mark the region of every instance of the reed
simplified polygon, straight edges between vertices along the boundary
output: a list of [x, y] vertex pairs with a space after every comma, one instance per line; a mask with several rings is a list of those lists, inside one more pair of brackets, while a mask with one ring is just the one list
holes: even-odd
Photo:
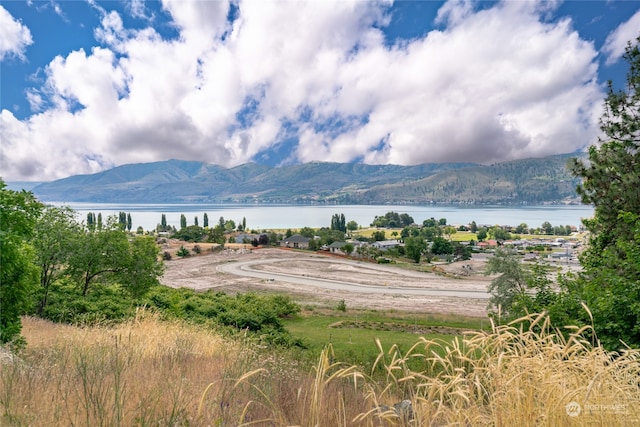
[[598, 425], [617, 426], [640, 425], [640, 352], [629, 349], [612, 355], [584, 337], [589, 330], [574, 328], [568, 338], [552, 329], [546, 316], [530, 316], [525, 319], [531, 328], [525, 331], [516, 323], [473, 332], [452, 341], [420, 339], [405, 353], [395, 346], [388, 350], [378, 341], [379, 354], [371, 373], [336, 360], [331, 347], [324, 348], [312, 370], [302, 367], [290, 355], [248, 342], [231, 341], [211, 330], [183, 323], [163, 321], [151, 314], [141, 311], [134, 321], [111, 327], [74, 327], [28, 318], [23, 321], [28, 347], [16, 356], [4, 351], [0, 356], [0, 426], [370, 426], [393, 425], [430, 426], [517, 426], [540, 425], [567, 426]]
[[[505, 326], [494, 326], [491, 332], [472, 332], [452, 343], [422, 339], [403, 355], [395, 347], [385, 353], [381, 352], [374, 369], [383, 369], [387, 372], [386, 380], [380, 384], [368, 383], [364, 391], [372, 409], [356, 417], [355, 421], [373, 425], [380, 420], [402, 424], [402, 415], [394, 411], [380, 412], [381, 404], [396, 402], [406, 399], [412, 403], [411, 425], [510, 426], [548, 425], [559, 426], [605, 425], [610, 426], [640, 425], [640, 351], [629, 349], [613, 355], [583, 338], [587, 328], [573, 329], [568, 339], [550, 328], [548, 316], [528, 316]], [[532, 327], [525, 332], [520, 326], [525, 319]], [[423, 369], [408, 368], [416, 366], [415, 358], [422, 362]]]

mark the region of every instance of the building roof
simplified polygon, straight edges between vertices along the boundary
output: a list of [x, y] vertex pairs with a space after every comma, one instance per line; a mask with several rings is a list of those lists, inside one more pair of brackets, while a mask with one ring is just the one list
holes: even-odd
[[332, 248], [334, 248], [339, 249], [343, 247], [347, 244], [347, 242], [341, 241], [336, 241], [327, 247]]
[[292, 235], [291, 237], [283, 239], [284, 242], [295, 243], [307, 243], [312, 239], [297, 234], [296, 235]]

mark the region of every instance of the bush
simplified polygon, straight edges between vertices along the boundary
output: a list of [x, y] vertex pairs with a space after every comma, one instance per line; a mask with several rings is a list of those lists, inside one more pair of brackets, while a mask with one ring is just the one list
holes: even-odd
[[271, 344], [286, 343], [293, 345], [302, 346], [300, 342], [294, 341], [285, 329], [280, 319], [292, 316], [300, 312], [300, 307], [287, 296], [281, 295], [259, 295], [250, 293], [231, 296], [221, 292], [197, 292], [187, 289], [174, 289], [166, 287], [157, 287], [152, 290], [146, 298], [145, 305], [156, 308], [173, 317], [195, 323], [207, 323], [214, 322], [219, 325], [229, 327], [233, 330], [242, 330], [254, 333], [263, 341]]
[[56, 322], [89, 325], [103, 323], [117, 323], [133, 317], [135, 311], [135, 302], [128, 292], [124, 292], [123, 287], [118, 285], [97, 285], [85, 297], [74, 283], [58, 282], [52, 285], [49, 292], [49, 302], [41, 314], [43, 318]]
[[190, 254], [188, 250], [183, 246], [182, 245], [176, 253], [177, 256], [182, 257], [188, 257]]
[[336, 310], [343, 312], [346, 312], [347, 307], [346, 306], [345, 300], [344, 299], [339, 301], [336, 307]]
[[168, 251], [164, 251], [163, 256], [163, 260], [167, 261], [172, 259], [172, 255]]

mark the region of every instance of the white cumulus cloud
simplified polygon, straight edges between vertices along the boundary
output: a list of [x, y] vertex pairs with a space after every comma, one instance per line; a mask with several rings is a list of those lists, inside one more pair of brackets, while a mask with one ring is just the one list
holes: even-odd
[[97, 44], [91, 51], [78, 50], [52, 60], [46, 70], [47, 84], [31, 91], [30, 102], [41, 110], [21, 121], [5, 110], [1, 116], [3, 172], [8, 179], [53, 179], [77, 173], [88, 173], [117, 164], [163, 160], [171, 158], [191, 159], [231, 166], [279, 154], [281, 162], [323, 161], [410, 164], [451, 161], [488, 162], [574, 151], [595, 140], [602, 96], [597, 80], [596, 52], [592, 44], [580, 38], [569, 19], [546, 20], [551, 8], [548, 3], [506, 1], [478, 10], [469, 1], [446, 2], [438, 15], [439, 29], [398, 45], [386, 45], [383, 30], [390, 20], [389, 2], [249, 1], [234, 2], [236, 20], [229, 22], [230, 2], [164, 1], [163, 8], [171, 17], [180, 37], [165, 40], [153, 26], [135, 30], [124, 26], [122, 18], [114, 11], [102, 11], [101, 27], [95, 29]]
[[615, 63], [624, 53], [629, 42], [634, 43], [637, 38], [640, 37], [640, 10], [638, 10], [630, 19], [621, 24], [613, 31], [609, 34], [602, 49], [607, 57], [607, 64]]
[[15, 19], [4, 7], [0, 5], [0, 62], [9, 56], [15, 56], [24, 60], [24, 53], [27, 47], [33, 43], [32, 37], [29, 29], [18, 20]]

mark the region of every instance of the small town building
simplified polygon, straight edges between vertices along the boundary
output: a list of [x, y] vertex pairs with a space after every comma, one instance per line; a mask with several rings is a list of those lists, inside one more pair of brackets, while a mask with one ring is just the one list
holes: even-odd
[[290, 236], [292, 237], [284, 238], [280, 243], [281, 247], [291, 248], [308, 249], [309, 247], [309, 243], [311, 239], [298, 234]]
[[380, 250], [385, 251], [389, 249], [394, 248], [400, 245], [400, 242], [397, 240], [386, 240], [384, 241], [377, 241], [372, 243], [371, 246], [375, 247], [375, 248]]

